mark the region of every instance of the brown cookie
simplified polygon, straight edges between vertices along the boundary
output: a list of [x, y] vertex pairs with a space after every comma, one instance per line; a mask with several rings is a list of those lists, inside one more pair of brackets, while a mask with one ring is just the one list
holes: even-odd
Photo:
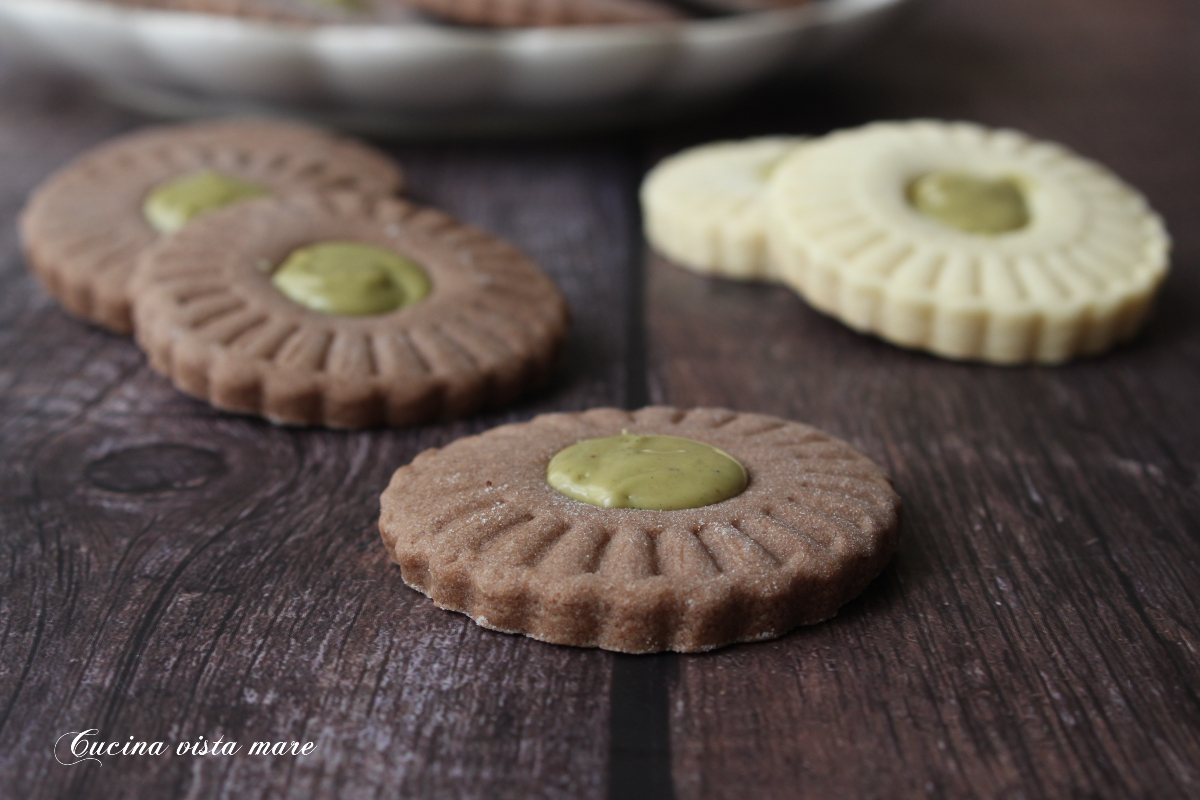
[[385, 155], [365, 145], [304, 125], [271, 120], [213, 122], [146, 129], [117, 139], [89, 151], [51, 176], [32, 195], [20, 219], [21, 238], [29, 266], [44, 286], [70, 313], [123, 334], [132, 331], [127, 285], [138, 255], [160, 237], [142, 214], [145, 197], [163, 183], [209, 169], [258, 185], [270, 191], [348, 189], [377, 194], [395, 193], [402, 183], [399, 168]]
[[[508, 425], [426, 452], [396, 472], [381, 498], [381, 534], [405, 581], [444, 608], [464, 612], [486, 627], [551, 642], [630, 652], [701, 651], [736, 642], [776, 638], [796, 626], [828, 620], [884, 568], [897, 543], [900, 502], [882, 468], [847, 444], [811, 427], [768, 416], [715, 409], [652, 407], [633, 412], [610, 409], [539, 416], [529, 423]], [[661, 511], [594, 507], [560, 494], [546, 482], [547, 464], [556, 453], [582, 440], [619, 434], [624, 430], [637, 434], [677, 436], [713, 445], [741, 462], [750, 477], [746, 490], [729, 500], [696, 509]]]
[[[346, 193], [302, 194], [250, 201], [206, 216], [145, 252], [131, 286], [138, 340], [154, 368], [171, 378], [178, 388], [226, 410], [261, 415], [283, 424], [320, 424], [342, 428], [408, 424], [461, 416], [510, 401], [543, 381], [559, 350], [569, 321], [566, 304], [555, 285], [531, 260], [510, 245], [439, 212], [396, 199]], [[363, 316], [337, 316], [310, 310], [285, 297], [271, 281], [271, 272], [300, 247], [331, 241], [359, 242], [399, 254], [422, 267], [433, 287], [419, 303], [392, 312]]]
[[635, 24], [669, 22], [686, 19], [686, 15], [670, 5], [649, 0], [410, 0], [413, 7], [443, 19], [459, 23], [495, 27], [544, 27], [615, 24]]
[[418, 16], [408, 4], [399, 0], [107, 0], [107, 2], [127, 7], [236, 16], [265, 21], [301, 24], [354, 24], [405, 23], [413, 21]]

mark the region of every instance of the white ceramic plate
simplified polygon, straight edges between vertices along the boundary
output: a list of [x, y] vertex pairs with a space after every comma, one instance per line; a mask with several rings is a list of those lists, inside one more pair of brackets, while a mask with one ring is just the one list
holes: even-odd
[[801, 8], [671, 24], [555, 29], [484, 30], [415, 22], [406, 25], [296, 27], [208, 15], [123, 8], [82, 0], [0, 0], [0, 51], [9, 56], [76, 74], [96, 83], [116, 100], [155, 113], [175, 116], [250, 111], [296, 114], [344, 127], [407, 134], [592, 127], [665, 113], [730, 93], [784, 69], [805, 68], [830, 58], [870, 32], [906, 0], [817, 0]]

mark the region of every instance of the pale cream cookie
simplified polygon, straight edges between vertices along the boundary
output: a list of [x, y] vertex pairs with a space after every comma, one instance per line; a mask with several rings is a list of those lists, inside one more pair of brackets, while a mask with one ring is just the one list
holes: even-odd
[[661, 161], [644, 179], [640, 193], [646, 237], [654, 248], [673, 261], [701, 273], [743, 280], [779, 280], [767, 254], [765, 195], [767, 183], [775, 167], [802, 144], [803, 138], [782, 136], [716, 143], [691, 148]]
[[875, 124], [832, 134], [797, 151], [776, 169], [768, 190], [769, 232], [772, 255], [785, 280], [812, 305], [860, 331], [869, 332], [898, 345], [926, 350], [944, 357], [1010, 364], [1029, 362], [1053, 363], [1103, 350], [1135, 334], [1168, 270], [1169, 239], [1162, 223], [1141, 195], [1105, 168], [1062, 147], [1009, 130], [993, 130], [975, 124], [917, 121]]

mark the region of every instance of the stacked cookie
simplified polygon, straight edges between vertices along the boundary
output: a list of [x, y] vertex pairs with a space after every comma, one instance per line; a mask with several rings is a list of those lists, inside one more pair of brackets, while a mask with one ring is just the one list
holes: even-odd
[[510, 401], [543, 381], [562, 343], [568, 322], [567, 305], [553, 282], [516, 248], [438, 212], [395, 197], [402, 175], [390, 158], [362, 144], [290, 122], [215, 122], [150, 129], [107, 143], [63, 168], [34, 192], [20, 220], [22, 241], [31, 270], [70, 313], [119, 333], [134, 331], [151, 364], [182, 390], [229, 411], [258, 414], [278, 423], [346, 427], [411, 424], [471, 413]]
[[963, 123], [921, 122], [879, 123], [807, 141], [771, 139], [703, 146], [667, 159], [647, 176], [641, 192], [647, 237], [664, 255], [694, 270], [728, 277], [783, 280], [813, 306], [860, 331], [944, 357], [1004, 364], [1052, 363], [1102, 351], [1133, 335], [1144, 321], [1168, 268], [1169, 240], [1161, 221], [1139, 194], [1106, 169], [1055, 144], [1033, 140], [1017, 132]]

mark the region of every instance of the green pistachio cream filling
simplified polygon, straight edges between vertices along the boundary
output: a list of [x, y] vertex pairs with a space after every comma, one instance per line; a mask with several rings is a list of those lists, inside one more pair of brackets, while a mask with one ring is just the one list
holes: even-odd
[[547, 482], [561, 494], [597, 507], [654, 510], [677, 510], [703, 507], [734, 497], [744, 490], [748, 481], [747, 473], [741, 464], [725, 452], [704, 443], [674, 436], [640, 435], [624, 432], [617, 436], [584, 440], [561, 451], [552, 458], [547, 469]]
[[943, 224], [971, 234], [996, 235], [1022, 229], [1030, 223], [1030, 215], [1022, 182], [1014, 178], [985, 178], [965, 173], [945, 171], [926, 174], [911, 183], [908, 190], [909, 203], [920, 213]]
[[357, 316], [387, 313], [419, 302], [431, 291], [431, 283], [425, 272], [415, 263], [391, 251], [372, 245], [349, 241], [328, 241], [308, 246], [292, 252], [272, 276], [273, 283], [289, 299], [312, 310], [332, 315]]
[[187, 175], [157, 186], [146, 198], [143, 204], [143, 214], [151, 226], [160, 233], [167, 234], [177, 231], [202, 214], [240, 201], [268, 195], [268, 190], [255, 184], [214, 171], [206, 170]]

